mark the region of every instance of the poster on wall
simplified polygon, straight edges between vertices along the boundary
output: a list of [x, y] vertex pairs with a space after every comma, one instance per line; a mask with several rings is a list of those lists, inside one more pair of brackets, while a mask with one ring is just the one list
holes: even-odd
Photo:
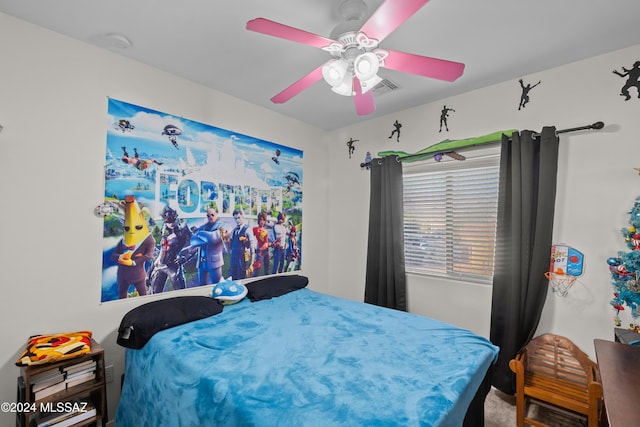
[[173, 291], [218, 283], [222, 279], [240, 280], [301, 269], [303, 151], [109, 98], [108, 103], [103, 220], [102, 302]]

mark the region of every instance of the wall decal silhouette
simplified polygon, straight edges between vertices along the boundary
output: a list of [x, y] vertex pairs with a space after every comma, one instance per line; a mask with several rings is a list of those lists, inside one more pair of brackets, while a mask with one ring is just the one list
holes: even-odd
[[442, 132], [442, 128], [444, 124], [446, 131], [449, 131], [448, 125], [447, 121], [449, 116], [449, 112], [455, 112], [455, 110], [450, 108], [448, 108], [444, 105], [442, 110], [441, 111], [439, 132]]
[[399, 120], [395, 120], [394, 125], [393, 123], [394, 129], [389, 137], [388, 136], [389, 139], [393, 138], [394, 134], [396, 135], [396, 139], [398, 143], [399, 142], [400, 134], [400, 130], [402, 126], [402, 124], [397, 121]]
[[346, 144], [348, 148], [348, 153], [350, 160], [352, 156], [352, 155], [355, 151], [355, 147], [354, 143], [359, 141], [360, 140], [355, 140], [352, 138], [350, 138], [346, 143]]
[[631, 69], [628, 69], [622, 66], [622, 72], [615, 70], [612, 72], [622, 78], [627, 77], [627, 80], [621, 90], [620, 96], [624, 96], [627, 102], [631, 97], [629, 91], [630, 87], [635, 87], [638, 92], [638, 98], [640, 98], [640, 61], [636, 61]]
[[530, 102], [529, 92], [541, 83], [539, 80], [536, 84], [532, 85], [529, 83], [525, 85], [522, 78], [521, 80], [520, 78], [519, 82], [522, 89], [522, 92], [519, 105], [518, 110], [525, 108], [526, 104]]

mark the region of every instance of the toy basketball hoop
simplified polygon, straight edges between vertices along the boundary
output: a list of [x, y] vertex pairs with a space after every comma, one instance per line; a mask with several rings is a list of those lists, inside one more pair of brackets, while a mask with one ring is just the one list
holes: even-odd
[[551, 252], [550, 267], [548, 272], [545, 272], [545, 276], [548, 280], [553, 292], [562, 297], [566, 297], [570, 288], [572, 287], [578, 277], [582, 275], [583, 271], [583, 261], [584, 257], [581, 252], [567, 245], [553, 245]]
[[553, 292], [558, 295], [564, 297], [568, 295], [568, 291], [575, 282], [578, 277], [561, 272], [545, 272], [545, 276], [548, 280]]

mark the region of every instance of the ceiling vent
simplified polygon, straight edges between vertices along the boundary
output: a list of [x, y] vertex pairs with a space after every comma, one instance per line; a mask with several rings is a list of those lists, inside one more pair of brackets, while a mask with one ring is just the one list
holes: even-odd
[[388, 93], [394, 91], [401, 89], [396, 83], [392, 81], [388, 78], [383, 78], [372, 90], [376, 96], [380, 96]]

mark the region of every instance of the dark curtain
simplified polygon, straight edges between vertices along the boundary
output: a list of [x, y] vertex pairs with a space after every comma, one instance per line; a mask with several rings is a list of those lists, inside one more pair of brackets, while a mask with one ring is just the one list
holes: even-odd
[[501, 154], [496, 257], [493, 285], [490, 336], [491, 341], [500, 348], [498, 360], [493, 372], [492, 385], [511, 396], [515, 393], [515, 378], [508, 365], [517, 352], [532, 339], [538, 325], [549, 285], [543, 273], [548, 272], [552, 237], [556, 187], [558, 148], [559, 140], [553, 127], [545, 127], [540, 134], [524, 131], [511, 135], [511, 142], [503, 135]]
[[372, 159], [371, 164], [370, 207], [366, 274], [365, 295], [364, 302], [376, 305], [406, 311], [406, 286], [404, 252], [403, 223], [403, 193], [402, 166], [396, 156], [379, 159]]

